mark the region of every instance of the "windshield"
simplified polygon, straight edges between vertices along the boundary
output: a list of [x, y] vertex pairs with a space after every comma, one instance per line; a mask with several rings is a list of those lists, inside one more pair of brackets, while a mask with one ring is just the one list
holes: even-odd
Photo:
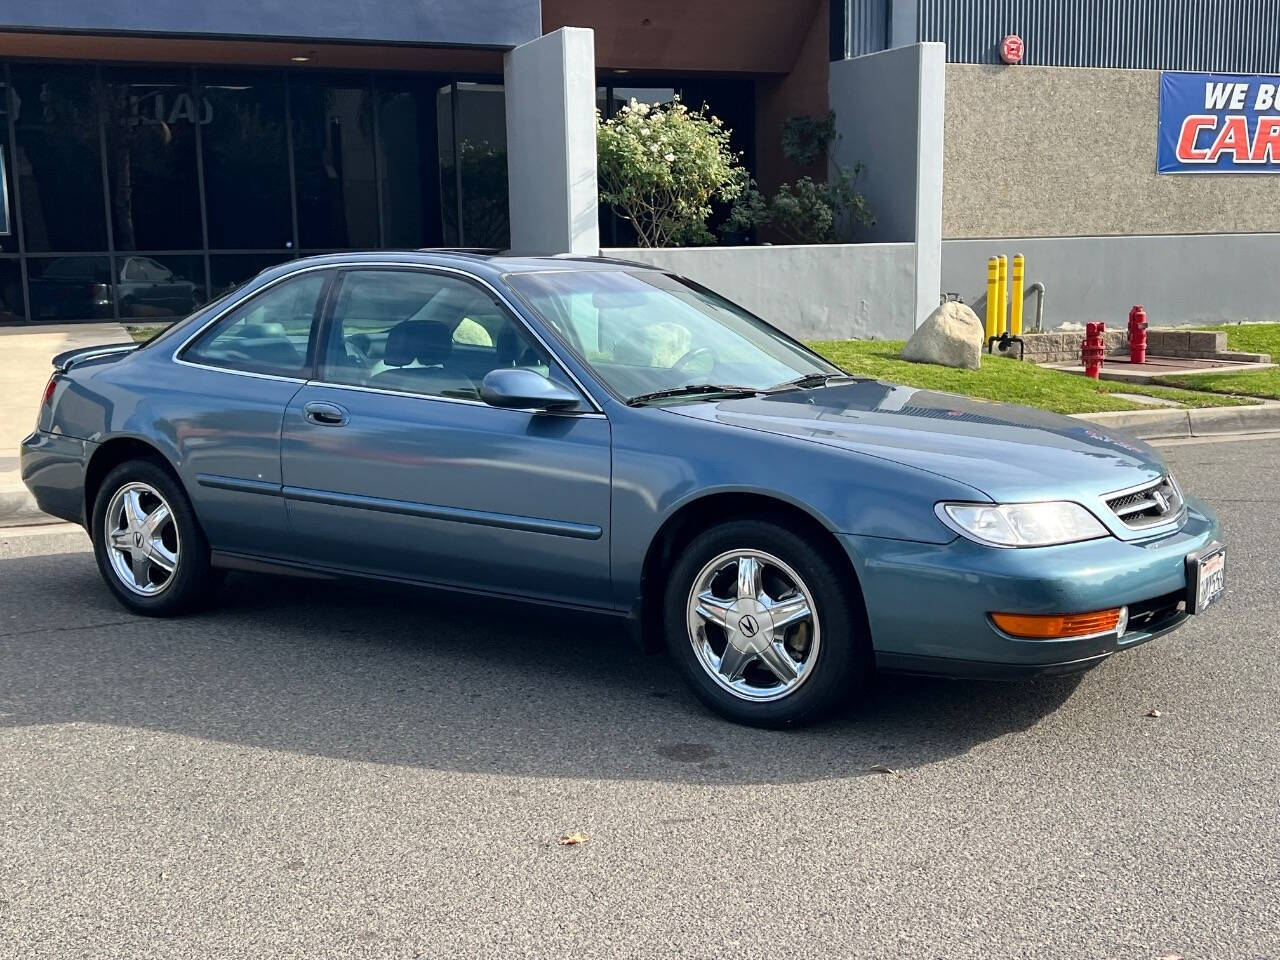
[[[692, 385], [716, 385], [763, 390], [809, 375], [840, 375], [840, 370], [768, 326], [764, 321], [694, 283], [658, 272], [617, 270], [557, 271], [511, 274], [506, 281], [569, 344], [611, 390], [626, 400]], [[697, 395], [678, 398], [686, 402]]]

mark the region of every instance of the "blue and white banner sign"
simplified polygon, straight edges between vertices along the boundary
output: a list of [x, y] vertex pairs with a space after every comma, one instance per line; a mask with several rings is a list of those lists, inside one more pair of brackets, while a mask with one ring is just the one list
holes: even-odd
[[1280, 173], [1280, 76], [1167, 72], [1161, 74], [1159, 116], [1158, 173]]

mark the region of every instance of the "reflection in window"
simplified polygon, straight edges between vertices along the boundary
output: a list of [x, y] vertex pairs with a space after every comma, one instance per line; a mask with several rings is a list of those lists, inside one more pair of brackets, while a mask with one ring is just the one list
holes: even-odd
[[134, 254], [116, 257], [116, 277], [121, 319], [172, 318], [186, 316], [207, 301], [203, 257], [198, 255], [181, 256], [158, 254], [147, 256]]
[[286, 138], [283, 76], [278, 74], [232, 75], [201, 73], [202, 89], [210, 119], [202, 128], [209, 246], [214, 249], [286, 249], [292, 245], [292, 224]]
[[209, 121], [210, 104], [196, 100], [188, 71], [150, 71], [139, 77], [137, 70], [104, 72], [103, 97], [109, 179], [109, 194], [116, 250], [161, 249], [197, 249], [202, 245], [196, 158], [196, 124]]
[[182, 360], [236, 370], [284, 376], [301, 376], [304, 372], [310, 338], [326, 276], [321, 270], [281, 283], [255, 296], [219, 322], [182, 355]]
[[290, 93], [300, 246], [306, 249], [376, 247], [379, 241], [377, 193], [374, 166], [374, 113], [372, 92], [366, 87], [330, 84], [310, 79], [291, 83]]
[[475, 247], [507, 248], [510, 242], [506, 140], [505, 97], [501, 86], [475, 83], [459, 83], [438, 92], [437, 103], [440, 138], [440, 169], [442, 225], [446, 243]]
[[18, 151], [11, 170], [21, 196], [24, 239], [28, 251], [106, 250], [107, 244], [97, 112], [101, 93], [90, 69], [14, 66], [11, 72], [14, 94], [12, 102]]
[[62, 321], [110, 318], [113, 313], [110, 259], [104, 256], [89, 256], [38, 257], [28, 259], [29, 290], [32, 319]]
[[287, 252], [276, 254], [242, 254], [214, 255], [210, 257], [210, 300], [223, 296], [269, 267], [274, 266], [291, 258]]

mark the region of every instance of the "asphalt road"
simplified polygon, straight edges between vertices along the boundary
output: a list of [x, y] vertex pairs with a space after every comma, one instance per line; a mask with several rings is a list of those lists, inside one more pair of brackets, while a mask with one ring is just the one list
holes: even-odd
[[[1280, 441], [1181, 445], [1166, 449], [1185, 487], [1217, 505], [1230, 540], [1229, 594], [1221, 607], [1174, 635], [1113, 659], [1081, 679], [1011, 684], [909, 680], [888, 681], [863, 713], [800, 732], [772, 733], [733, 727], [706, 714], [684, 690], [668, 662], [636, 653], [607, 623], [417, 592], [233, 578], [220, 611], [183, 621], [151, 622], [124, 615], [101, 587], [83, 535], [0, 537], [0, 958], [285, 957], [812, 957], [1279, 958], [1280, 946]], [[572, 830], [591, 836], [581, 847], [556, 844]]]

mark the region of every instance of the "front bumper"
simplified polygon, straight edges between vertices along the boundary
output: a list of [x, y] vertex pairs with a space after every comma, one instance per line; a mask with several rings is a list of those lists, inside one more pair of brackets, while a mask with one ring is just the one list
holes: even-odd
[[[1085, 670], [1118, 651], [1129, 649], [1169, 632], [1185, 622], [1186, 558], [1218, 538], [1218, 521], [1206, 504], [1188, 497], [1186, 522], [1179, 531], [1146, 541], [1123, 541], [1110, 537], [1082, 543], [1031, 549], [1000, 549], [981, 546], [962, 537], [939, 546], [857, 536], [841, 537], [859, 575], [867, 610], [877, 665], [886, 670], [946, 675], [1010, 677]], [[1033, 614], [1077, 613], [1123, 606], [1130, 607], [1132, 622], [1126, 634], [1055, 640], [1013, 638], [997, 630], [987, 615], [994, 611]]]
[[88, 460], [94, 445], [87, 441], [41, 431], [37, 431], [23, 440], [20, 446], [20, 469], [23, 482], [31, 492], [41, 510], [55, 517], [86, 526], [84, 484]]

